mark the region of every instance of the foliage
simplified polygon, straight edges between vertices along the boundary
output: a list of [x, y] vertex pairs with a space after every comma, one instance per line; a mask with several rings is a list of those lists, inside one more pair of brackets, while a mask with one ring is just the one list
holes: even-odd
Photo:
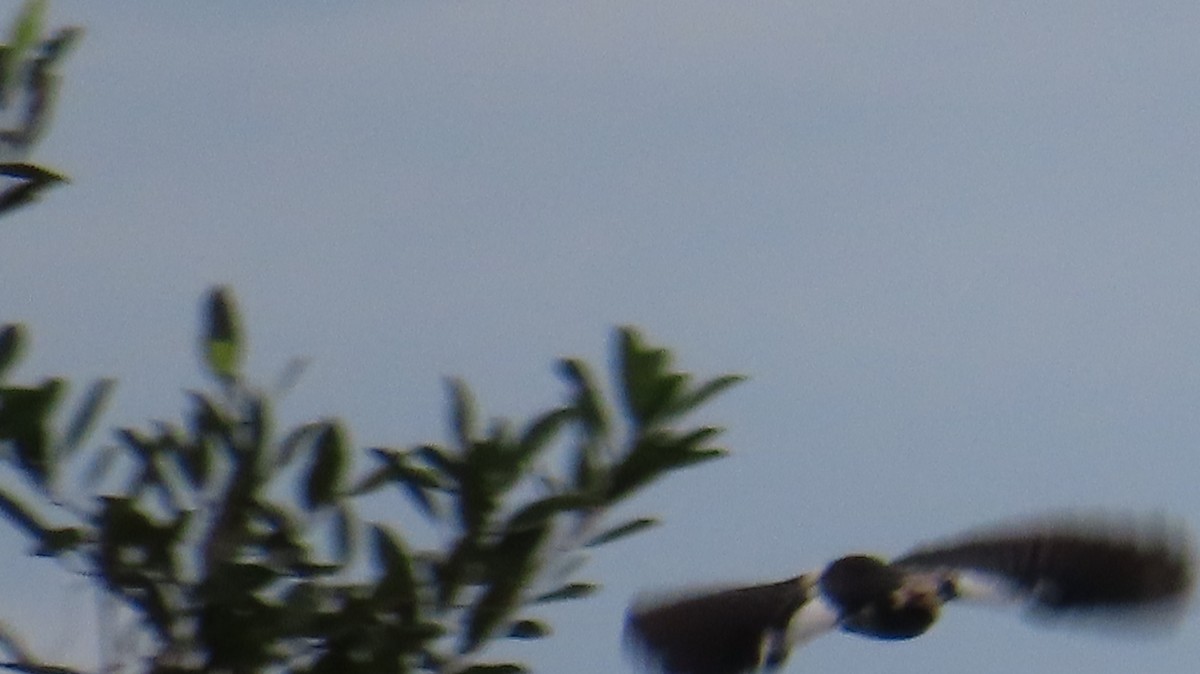
[[[271, 396], [249, 385], [241, 368], [246, 349], [241, 324], [231, 292], [217, 287], [206, 296], [199, 347], [213, 390], [191, 392], [182, 421], [119, 429], [111, 446], [85, 450], [84, 442], [113, 387], [108, 380], [91, 385], [64, 424], [60, 419], [66, 384], [57, 378], [27, 387], [5, 383], [25, 340], [19, 325], [0, 329], [0, 461], [15, 478], [0, 490], [0, 512], [32, 541], [33, 554], [49, 557], [104, 588], [130, 624], [138, 646], [102, 671], [172, 672], [523, 672], [521, 663], [490, 661], [484, 649], [498, 639], [544, 639], [552, 630], [538, 610], [548, 603], [590, 596], [597, 586], [576, 576], [587, 551], [652, 527], [657, 521], [647, 516], [611, 521], [613, 507], [675, 470], [723, 455], [711, 442], [719, 429], [687, 426], [683, 417], [739, 379], [732, 375], [698, 383], [672, 365], [670, 352], [650, 345], [631, 327], [616, 330], [612, 402], [584, 361], [568, 357], [557, 364], [566, 386], [565, 402], [519, 423], [501, 419], [482, 424], [479, 407], [463, 381], [448, 381], [450, 442], [354, 450], [345, 423], [328, 417], [277, 432]], [[11, 655], [6, 669], [49, 672], [10, 635], [0, 633], [0, 647]], [[362, 521], [363, 504], [395, 499], [395, 522]], [[71, 475], [80, 475], [88, 497], [72, 505], [61, 497]], [[436, 532], [434, 545], [419, 544], [405, 531], [419, 525]]]
[[0, 129], [0, 146], [3, 150], [4, 161], [0, 161], [0, 175], [15, 179], [0, 191], [0, 216], [35, 200], [44, 189], [68, 180], [62, 173], [25, 161], [48, 125], [57, 97], [60, 82], [55, 67], [83, 33], [79, 27], [64, 27], [49, 37], [41, 39], [47, 0], [26, 0], [10, 26], [6, 43], [0, 46], [0, 113], [20, 106], [15, 127]]

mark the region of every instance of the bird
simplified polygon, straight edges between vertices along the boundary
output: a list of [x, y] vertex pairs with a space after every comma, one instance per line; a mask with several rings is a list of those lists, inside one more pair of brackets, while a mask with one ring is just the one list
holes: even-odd
[[678, 593], [635, 600], [628, 613], [625, 631], [627, 643], [644, 670], [668, 674], [737, 674], [778, 671], [795, 648], [825, 633], [840, 631], [876, 640], [900, 640], [918, 637], [932, 627], [946, 604], [962, 600], [1023, 605], [1028, 615], [1042, 619], [1109, 618], [1116, 627], [1161, 629], [1179, 623], [1193, 586], [1193, 556], [1186, 528], [1161, 516], [1144, 518], [1101, 515], [1056, 514], [989, 526], [919, 546], [889, 561], [874, 554], [853, 554], [840, 557], [822, 568], [776, 582]]

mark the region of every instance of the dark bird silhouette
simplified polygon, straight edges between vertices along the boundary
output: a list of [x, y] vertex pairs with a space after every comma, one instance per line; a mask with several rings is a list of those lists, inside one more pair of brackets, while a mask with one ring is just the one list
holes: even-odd
[[1114, 520], [1110, 518], [1056, 517], [975, 531], [944, 541], [923, 545], [888, 562], [871, 555], [847, 555], [820, 569], [784, 581], [636, 602], [629, 612], [626, 637], [646, 668], [666, 674], [734, 674], [778, 669], [794, 647], [821, 634], [837, 630], [875, 639], [909, 639], [926, 632], [937, 619], [943, 605], [959, 599], [1023, 604], [1033, 616], [1059, 618], [1090, 616], [1117, 619], [1117, 626], [1166, 627], [1179, 621], [1192, 586], [1192, 556], [1185, 530], [1162, 521]]

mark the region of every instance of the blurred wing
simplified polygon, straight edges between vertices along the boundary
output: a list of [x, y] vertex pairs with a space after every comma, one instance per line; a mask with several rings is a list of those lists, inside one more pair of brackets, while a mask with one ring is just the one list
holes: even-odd
[[815, 584], [816, 575], [803, 575], [783, 582], [723, 590], [653, 601], [638, 601], [630, 611], [626, 629], [627, 640], [647, 667], [666, 674], [737, 674], [776, 667], [784, 661], [793, 645], [833, 629], [838, 617], [817, 595]]
[[1186, 533], [1181, 527], [1170, 526], [1164, 521], [1118, 521], [1096, 518], [1064, 518], [1038, 521], [973, 533], [948, 541], [922, 546], [892, 562], [897, 565], [924, 570], [945, 571], [952, 597], [968, 599], [1019, 599], [1028, 601], [1035, 613], [1042, 615], [1073, 615], [1091, 613], [1123, 614], [1153, 620], [1179, 616], [1192, 588], [1192, 557]]

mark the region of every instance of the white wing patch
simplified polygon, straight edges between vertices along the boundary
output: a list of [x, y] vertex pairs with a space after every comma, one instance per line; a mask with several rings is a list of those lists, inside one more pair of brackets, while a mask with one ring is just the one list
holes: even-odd
[[838, 611], [825, 600], [818, 592], [794, 615], [788, 625], [786, 641], [790, 648], [802, 645], [808, 641], [831, 631], [837, 628], [839, 621]]
[[977, 601], [998, 604], [1013, 604], [1028, 601], [1030, 597], [1027, 593], [1021, 591], [1018, 585], [1001, 575], [972, 570], [957, 570], [948, 572], [956, 592], [957, 598], [970, 601]]

